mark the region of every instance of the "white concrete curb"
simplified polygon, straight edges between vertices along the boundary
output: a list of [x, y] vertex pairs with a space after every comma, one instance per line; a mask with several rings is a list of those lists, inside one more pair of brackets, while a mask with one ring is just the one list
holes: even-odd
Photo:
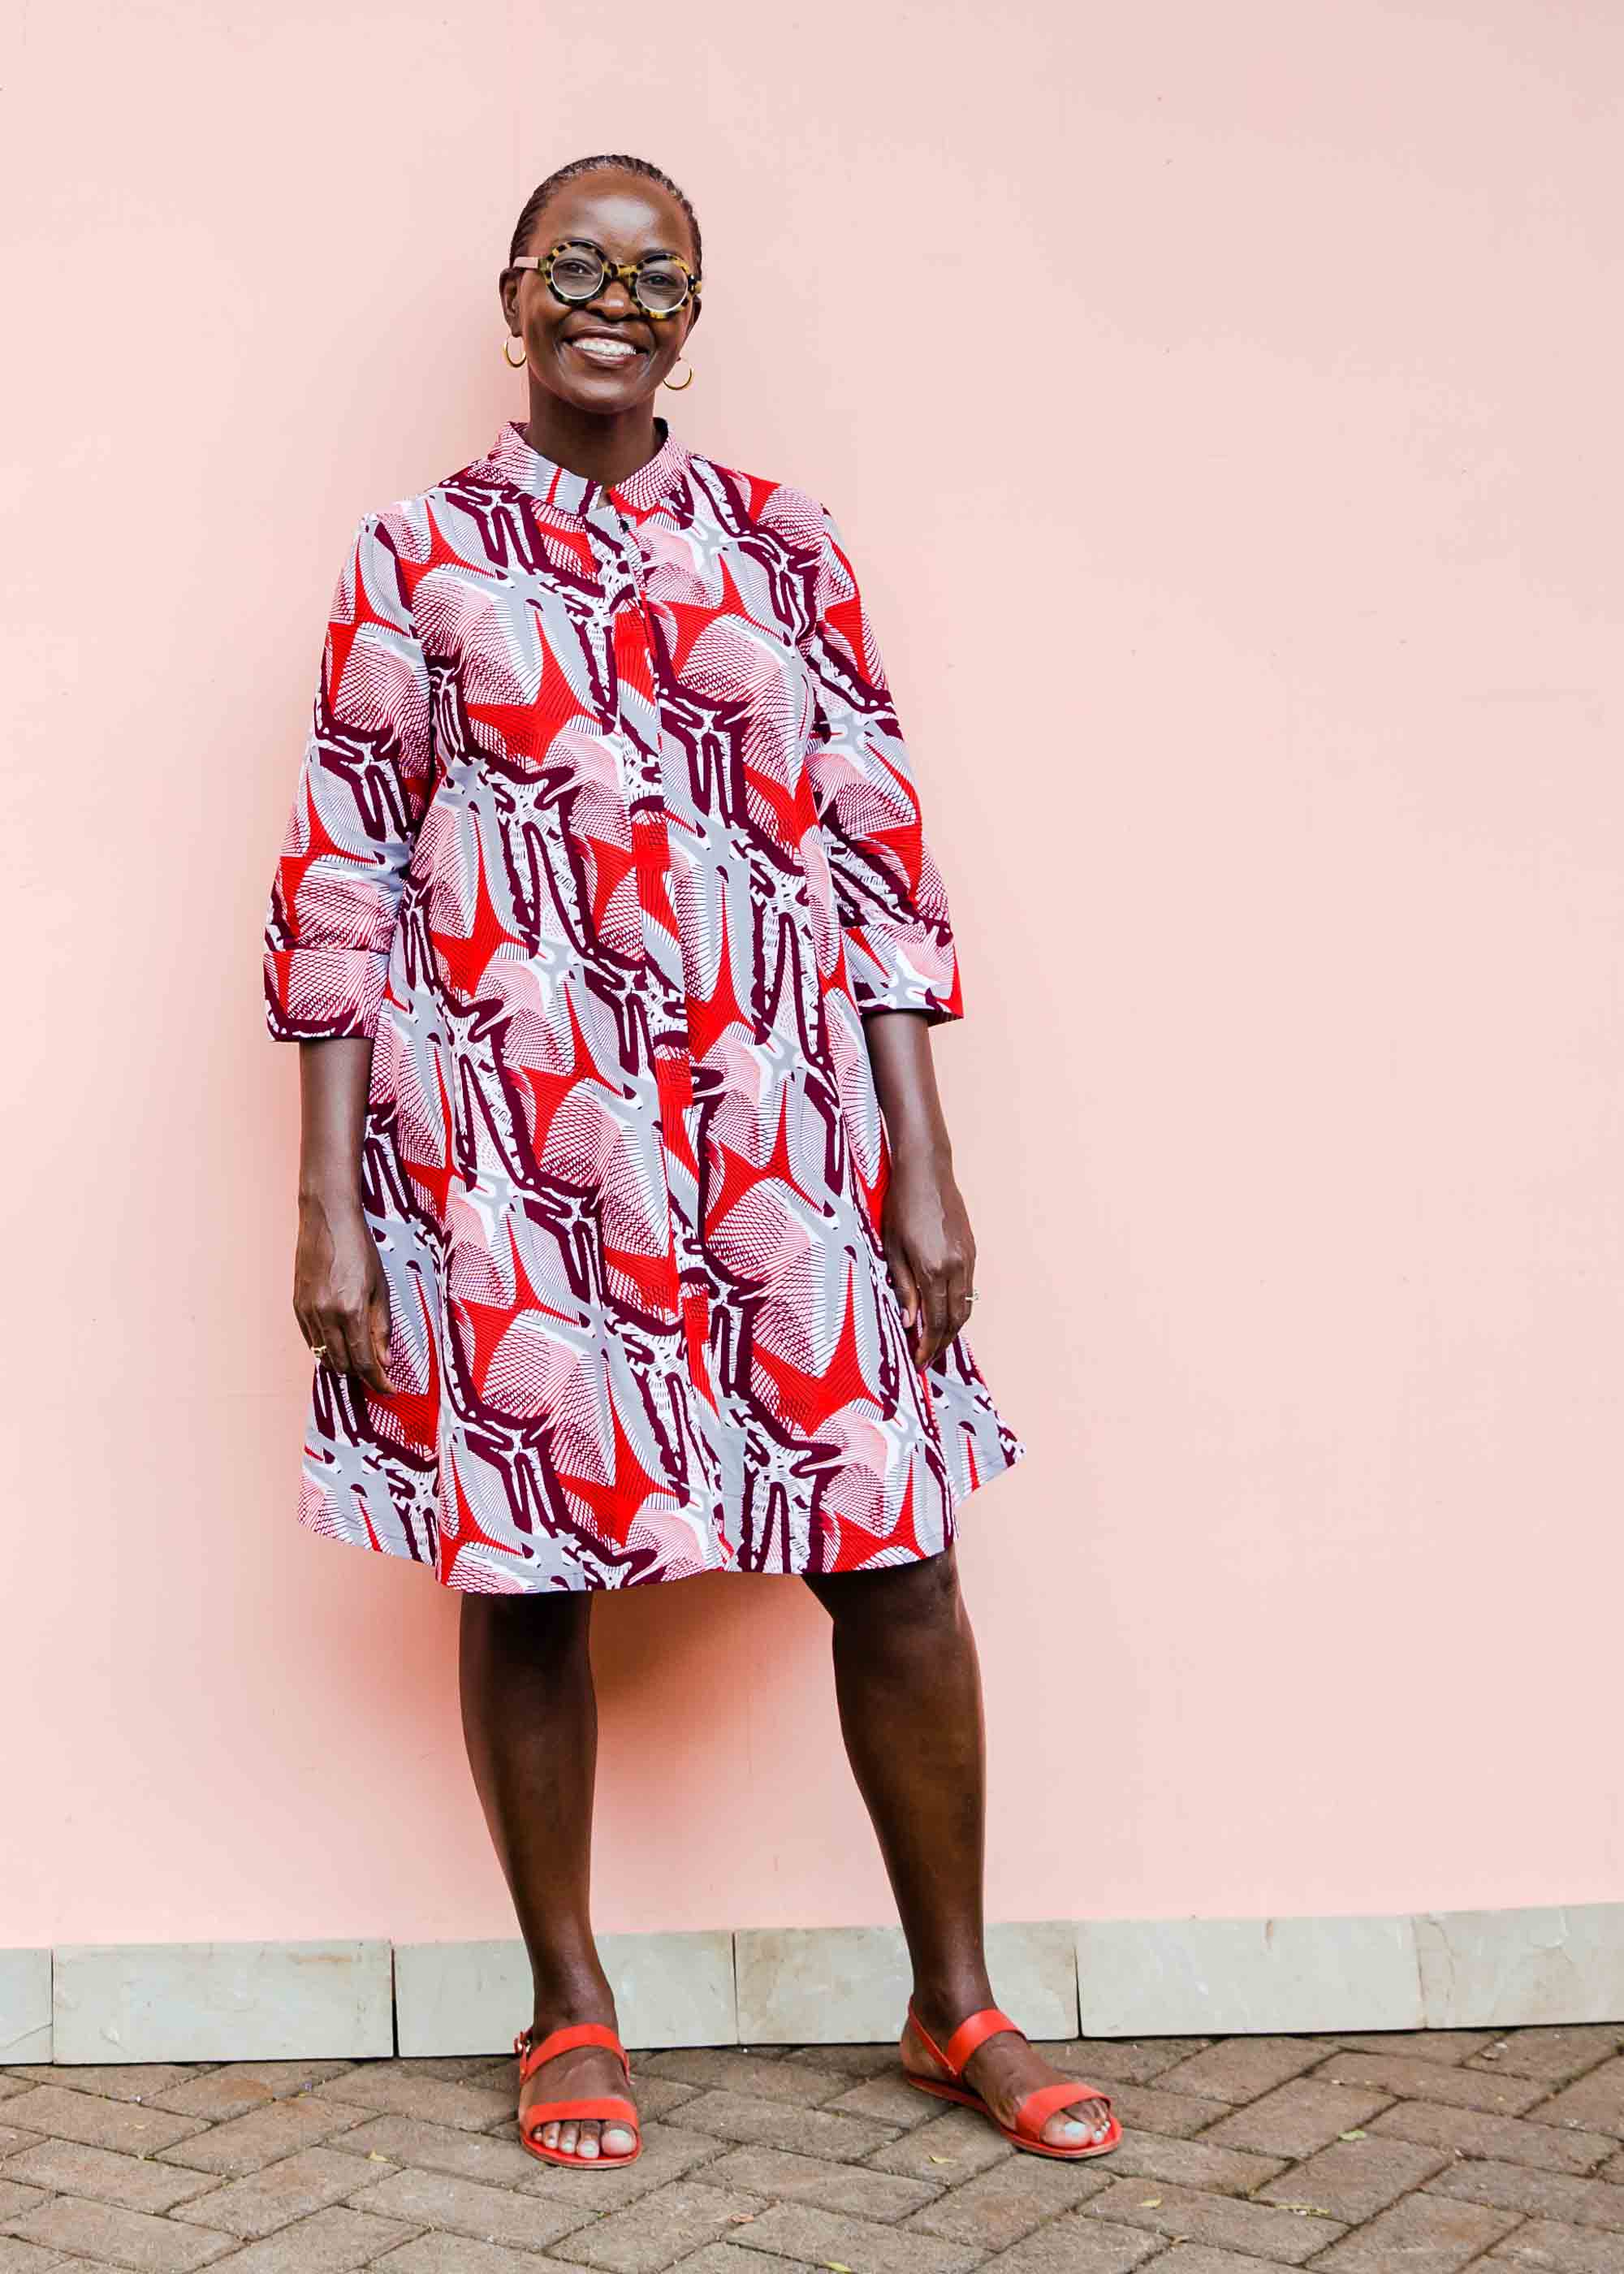
[[[997, 1924], [987, 1930], [995, 1992], [1034, 2037], [1339, 2032], [1624, 2022], [1624, 1902], [1498, 1911], [1223, 1920], [1185, 1918]], [[90, 2063], [505, 2052], [528, 2017], [529, 1977], [517, 1940], [397, 1945], [377, 1939], [286, 1943], [114, 1945], [0, 1951], [0, 2063]], [[605, 1935], [598, 1939], [627, 2044], [641, 2046], [890, 2041], [900, 2028], [908, 1983], [900, 1931], [884, 1926]]]

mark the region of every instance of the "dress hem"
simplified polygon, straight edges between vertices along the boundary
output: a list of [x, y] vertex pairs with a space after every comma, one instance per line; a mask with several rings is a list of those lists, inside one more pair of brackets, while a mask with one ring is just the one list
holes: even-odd
[[[453, 1594], [528, 1595], [573, 1593], [613, 1593], [632, 1587], [676, 1584], [684, 1579], [718, 1576], [761, 1577], [829, 1577], [846, 1574], [805, 1566], [759, 1569], [732, 1562], [702, 1566], [677, 1572], [655, 1572], [643, 1578], [629, 1578], [607, 1585], [582, 1585], [523, 1587], [466, 1585], [441, 1575], [437, 1562], [413, 1555], [404, 1545], [395, 1546], [327, 1527], [302, 1507], [296, 1511], [295, 1522], [312, 1537], [362, 1549], [365, 1553], [414, 1566], [426, 1572], [445, 1593]], [[1026, 1444], [1016, 1439], [996, 1465], [981, 1471], [974, 1481], [951, 1499], [946, 1534], [940, 1547], [889, 1563], [853, 1567], [855, 1571], [899, 1569], [906, 1563], [929, 1562], [957, 1543], [959, 1512], [970, 1498], [1026, 1457]]]

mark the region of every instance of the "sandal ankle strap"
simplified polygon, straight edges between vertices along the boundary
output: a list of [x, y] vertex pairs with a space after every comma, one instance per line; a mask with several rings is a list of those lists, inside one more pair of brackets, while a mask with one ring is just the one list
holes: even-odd
[[589, 2022], [558, 2028], [537, 2041], [530, 2042], [530, 2030], [521, 2031], [515, 2038], [514, 2051], [519, 2057], [519, 2080], [521, 2084], [545, 2061], [577, 2045], [597, 2044], [614, 2052], [629, 2081], [630, 2074], [628, 2056], [613, 2027]]
[[956, 2080], [976, 2049], [989, 2037], [1006, 2031], [1024, 2036], [1018, 2023], [1001, 2009], [995, 2007], [982, 2007], [964, 2019], [949, 2037], [944, 2048], [936, 2044], [910, 1999], [908, 2011], [916, 2031], [928, 2049]]

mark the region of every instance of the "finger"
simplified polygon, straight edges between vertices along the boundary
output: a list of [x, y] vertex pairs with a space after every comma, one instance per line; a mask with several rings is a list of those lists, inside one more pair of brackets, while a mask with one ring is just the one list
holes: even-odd
[[358, 1346], [357, 1371], [365, 1383], [379, 1396], [393, 1396], [395, 1387], [388, 1373], [390, 1314], [387, 1292], [380, 1289], [370, 1300], [363, 1324], [365, 1331]]
[[911, 1352], [916, 1359], [921, 1323], [918, 1286], [913, 1272], [901, 1249], [894, 1245], [886, 1248], [887, 1261], [900, 1302]]
[[347, 1373], [350, 1367], [350, 1354], [342, 1314], [335, 1312], [317, 1311], [315, 1321], [317, 1330], [312, 1349], [318, 1354], [318, 1362], [335, 1373]]
[[939, 1269], [928, 1276], [923, 1291], [923, 1304], [928, 1330], [928, 1354], [924, 1363], [933, 1363], [948, 1337], [950, 1320], [947, 1278], [944, 1270]]
[[945, 1324], [938, 1355], [944, 1352], [963, 1326], [969, 1307], [965, 1299], [967, 1284], [962, 1261], [954, 1261], [947, 1266], [944, 1275], [944, 1296]]

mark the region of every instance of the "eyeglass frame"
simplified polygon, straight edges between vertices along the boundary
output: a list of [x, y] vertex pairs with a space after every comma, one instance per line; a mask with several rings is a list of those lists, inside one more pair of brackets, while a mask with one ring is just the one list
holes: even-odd
[[[647, 255], [640, 261], [622, 263], [612, 262], [606, 249], [589, 238], [561, 239], [545, 254], [519, 256], [508, 263], [510, 269], [534, 269], [555, 298], [567, 307], [588, 306], [615, 281], [622, 282], [638, 311], [654, 320], [663, 321], [678, 313], [689, 301], [699, 302], [702, 279], [679, 254], [666, 252]], [[560, 253], [573, 247], [584, 247], [598, 255], [605, 271], [599, 284], [585, 297], [570, 297], [553, 282], [552, 264]], [[644, 265], [657, 261], [678, 267], [688, 282], [683, 297], [671, 308], [660, 310], [646, 306], [636, 289], [637, 274]]]

